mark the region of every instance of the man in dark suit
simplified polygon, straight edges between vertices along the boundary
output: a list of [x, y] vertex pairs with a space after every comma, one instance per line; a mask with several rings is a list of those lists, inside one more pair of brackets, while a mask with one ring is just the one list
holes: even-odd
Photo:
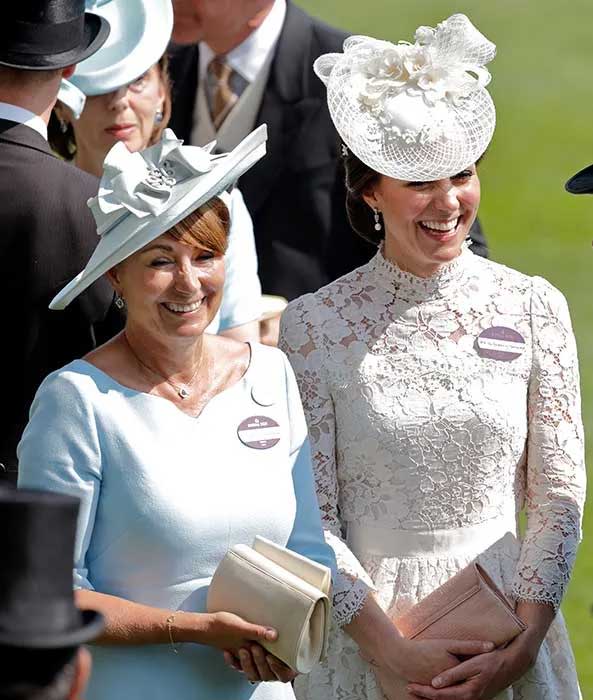
[[[346, 34], [308, 15], [289, 0], [174, 0], [175, 24], [170, 66], [173, 83], [173, 108], [171, 126], [179, 138], [198, 145], [202, 137], [222, 138], [225, 149], [233, 144], [223, 141], [228, 135], [225, 124], [240, 109], [263, 74], [265, 79], [256, 109], [246, 110], [243, 132], [263, 123], [268, 123], [268, 155], [240, 180], [239, 184], [253, 220], [263, 293], [280, 295], [290, 299], [314, 290], [367, 261], [376, 250], [352, 232], [346, 216], [343, 173], [338, 156], [338, 138], [327, 110], [325, 88], [313, 71], [313, 62], [321, 54], [341, 51]], [[205, 94], [201, 101], [210, 108], [210, 114], [200, 103], [200, 89], [208, 93], [213, 80], [200, 60], [229, 58], [232, 71], [228, 87], [237, 94], [222, 124], [213, 130], [203, 129], [203, 121], [215, 118], [216, 97]], [[255, 75], [245, 77], [257, 57], [256, 50], [263, 51], [267, 41], [270, 57]], [[486, 254], [485, 241], [478, 226], [472, 233], [475, 243], [473, 251]]]
[[58, 290], [84, 267], [97, 241], [96, 227], [85, 202], [97, 193], [98, 180], [54, 158], [46, 139], [47, 123], [58, 92], [61, 78], [72, 75], [75, 63], [89, 56], [101, 46], [110, 31], [107, 23], [97, 16], [86, 14], [84, 0], [29, 0], [21, 3], [9, 3], [4, 10], [0, 47], [0, 216], [2, 223], [0, 258], [3, 272], [0, 278], [0, 296], [3, 300], [2, 327], [2, 351], [6, 381], [0, 412], [0, 480], [16, 481], [16, 447], [27, 421], [29, 408], [38, 385], [48, 373], [91, 350], [103, 334], [107, 338], [121, 322], [111, 310], [112, 292], [107, 283], [96, 284], [70, 311], [57, 313], [48, 310], [48, 304]]

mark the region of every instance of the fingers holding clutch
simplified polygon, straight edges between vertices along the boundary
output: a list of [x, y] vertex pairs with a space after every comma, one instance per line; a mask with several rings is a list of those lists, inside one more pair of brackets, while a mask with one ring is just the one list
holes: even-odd
[[258, 682], [270, 682], [277, 681], [285, 683], [292, 681], [298, 674], [281, 661], [272, 655], [267, 653], [259, 644], [252, 644], [247, 647], [241, 648], [236, 656], [228, 650], [224, 652], [225, 663], [232, 668], [245, 674], [248, 680], [253, 683]]
[[287, 683], [292, 681], [297, 677], [298, 673], [285, 664], [280, 660], [272, 655], [268, 654], [266, 658], [269, 666], [275, 674], [277, 678], [277, 680], [283, 683]]

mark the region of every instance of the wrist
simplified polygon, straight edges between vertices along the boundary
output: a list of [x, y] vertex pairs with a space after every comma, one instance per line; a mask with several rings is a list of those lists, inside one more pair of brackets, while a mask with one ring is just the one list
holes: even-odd
[[510, 644], [501, 651], [508, 661], [509, 665], [520, 675], [522, 675], [535, 664], [542, 641], [540, 635], [528, 629], [523, 632]]
[[197, 613], [181, 611], [177, 611], [168, 625], [171, 637], [173, 638], [173, 643], [183, 643], [190, 642], [202, 644], [207, 644], [208, 632], [211, 626], [212, 620], [212, 615], [208, 613]]
[[380, 667], [385, 668], [399, 676], [404, 677], [407, 663], [412, 655], [414, 655], [414, 651], [411, 647], [411, 642], [398, 633], [390, 639], [387, 644], [381, 644], [377, 653], [376, 664]]
[[413, 651], [410, 640], [404, 638], [392, 622], [383, 629], [381, 633], [374, 636], [372, 643], [367, 646], [366, 653], [362, 656], [370, 661], [373, 666], [384, 668], [401, 676], [406, 666], [406, 659], [409, 659]]
[[363, 608], [353, 620], [343, 629], [357, 643], [361, 657], [373, 665], [393, 668], [401, 658], [405, 658], [404, 646], [408, 643], [401, 635], [393, 623], [378, 605], [371, 594], [366, 600]]

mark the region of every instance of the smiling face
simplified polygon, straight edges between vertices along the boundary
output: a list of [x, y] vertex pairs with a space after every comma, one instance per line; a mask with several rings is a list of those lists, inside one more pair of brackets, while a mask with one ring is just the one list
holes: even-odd
[[110, 272], [109, 276], [117, 293], [125, 299], [127, 311], [127, 323], [142, 331], [143, 337], [153, 337], [161, 343], [170, 338], [193, 338], [201, 335], [213, 319], [220, 305], [225, 277], [223, 256], [193, 245], [182, 243], [169, 234], [164, 234], [127, 259]]
[[107, 94], [88, 97], [83, 111], [79, 120], [71, 120], [75, 136], [77, 153], [76, 158], [77, 165], [90, 172], [101, 173], [104, 158], [113, 145], [118, 141], [122, 141], [133, 152], [145, 149], [149, 144], [155, 125], [155, 116], [158, 110], [162, 112], [165, 100], [166, 89], [159, 65], [154, 65], [148, 71], [133, 82]]
[[385, 231], [385, 256], [403, 269], [423, 277], [429, 276], [459, 255], [463, 243], [476, 217], [480, 199], [480, 182], [474, 165], [453, 176], [432, 182], [409, 182], [382, 176], [364, 196], [365, 203], [381, 211]]
[[170, 231], [162, 235], [109, 271], [108, 276], [117, 294], [125, 300], [127, 309], [127, 327], [133, 326], [135, 332], [147, 343], [168, 344], [175, 339], [193, 339], [201, 335], [214, 318], [221, 302], [225, 275], [224, 260], [228, 230], [228, 210], [221, 200], [214, 198], [187, 217]]

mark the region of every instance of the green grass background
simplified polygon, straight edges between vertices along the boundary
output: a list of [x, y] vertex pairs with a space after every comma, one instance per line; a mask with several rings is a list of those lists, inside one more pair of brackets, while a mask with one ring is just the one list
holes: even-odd
[[[587, 461], [592, 462], [593, 387], [593, 249], [593, 196], [571, 196], [563, 190], [564, 181], [581, 167], [593, 162], [593, 0], [355, 0], [296, 0], [306, 11], [348, 31], [393, 40], [412, 40], [417, 25], [434, 25], [454, 12], [464, 12], [498, 48], [497, 58], [489, 65], [493, 78], [490, 89], [497, 107], [498, 122], [494, 140], [480, 168], [482, 195], [480, 214], [490, 244], [492, 258], [527, 273], [542, 275], [562, 290], [568, 299], [579, 347], [584, 421], [588, 440]], [[593, 700], [593, 498], [585, 510], [584, 537], [563, 609], [569, 628], [585, 700]]]

